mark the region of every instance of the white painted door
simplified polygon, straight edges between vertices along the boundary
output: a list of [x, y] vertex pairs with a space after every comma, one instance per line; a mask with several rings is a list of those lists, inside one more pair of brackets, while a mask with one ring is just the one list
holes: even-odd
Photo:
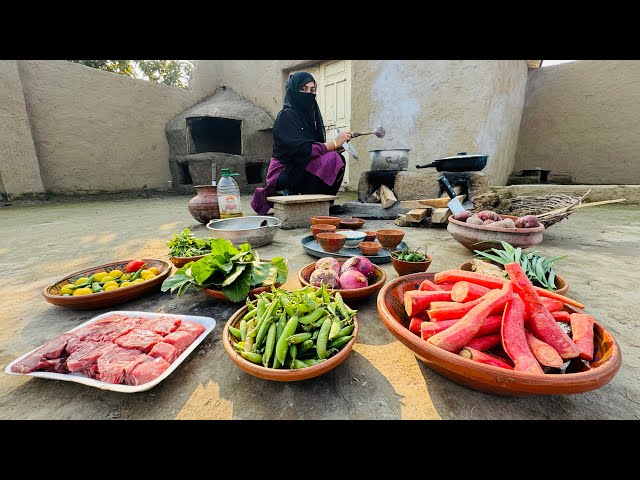
[[[318, 83], [318, 94], [317, 99], [325, 125], [327, 140], [337, 137], [334, 131], [337, 127], [340, 131], [349, 130], [351, 108], [350, 104], [351, 82], [351, 64], [348, 60], [322, 62], [318, 67], [319, 71], [319, 78], [315, 77]], [[349, 164], [352, 157], [345, 151], [346, 167], [343, 182], [343, 187], [349, 183]]]
[[[288, 72], [292, 74], [300, 71], [307, 71], [314, 77], [317, 83], [317, 99], [325, 126], [327, 140], [337, 137], [334, 131], [337, 127], [341, 131], [350, 129], [350, 122], [351, 106], [350, 102], [351, 86], [351, 60], [338, 60], [336, 61], [328, 61], [315, 65]], [[343, 155], [347, 162], [343, 183], [343, 187], [349, 183], [349, 164], [352, 157], [345, 151]]]

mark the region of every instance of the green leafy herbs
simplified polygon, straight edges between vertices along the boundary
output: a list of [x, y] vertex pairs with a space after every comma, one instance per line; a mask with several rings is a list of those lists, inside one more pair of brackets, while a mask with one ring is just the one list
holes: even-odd
[[276, 257], [270, 261], [261, 261], [256, 251], [252, 252], [249, 244], [245, 243], [236, 247], [230, 242], [221, 238], [215, 238], [208, 242], [211, 251], [201, 259], [190, 262], [183, 267], [177, 270], [175, 274], [164, 281], [160, 290], [175, 292], [181, 297], [191, 285], [199, 289], [206, 288], [221, 290], [226, 298], [233, 302], [240, 302], [245, 300], [248, 296], [250, 289], [257, 286], [264, 286], [285, 283], [288, 275], [287, 260], [281, 257]]
[[491, 261], [500, 265], [516, 262], [520, 264], [523, 270], [534, 285], [550, 290], [555, 290], [555, 273], [554, 266], [557, 261], [567, 256], [558, 256], [548, 259], [544, 258], [536, 252], [523, 253], [521, 247], [515, 248], [507, 242], [501, 241], [502, 249], [493, 248], [486, 251], [474, 250], [477, 256]]
[[170, 241], [166, 244], [170, 249], [169, 256], [174, 257], [187, 257], [205, 255], [211, 252], [211, 242], [215, 239], [198, 238], [193, 235], [187, 227], [181, 233], [173, 235]]
[[[394, 255], [398, 260], [410, 262], [424, 262], [428, 260], [426, 254], [418, 253], [419, 247], [414, 251], [412, 251], [406, 248], [399, 252], [394, 252]], [[426, 253], [426, 246], [425, 251]]]

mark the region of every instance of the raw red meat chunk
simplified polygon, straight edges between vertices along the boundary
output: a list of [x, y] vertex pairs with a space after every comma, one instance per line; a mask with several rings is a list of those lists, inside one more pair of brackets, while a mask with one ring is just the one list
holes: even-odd
[[81, 344], [76, 347], [74, 352], [67, 359], [67, 367], [70, 372], [75, 372], [88, 369], [95, 363], [101, 355], [116, 347], [113, 343], [81, 342]]
[[66, 363], [66, 358], [58, 358], [51, 360], [45, 360], [46, 363], [47, 364], [40, 368], [41, 370], [53, 372], [58, 373], [69, 373]]
[[58, 359], [63, 356], [66, 356], [65, 351], [68, 342], [78, 340], [75, 335], [69, 333], [57, 337], [49, 341], [19, 362], [12, 366], [11, 370], [16, 373], [26, 374], [36, 370], [57, 371], [66, 369], [66, 365], [63, 367], [48, 361]]
[[171, 364], [178, 356], [178, 352], [176, 348], [172, 345], [168, 343], [162, 342], [158, 342], [152, 349], [149, 353], [149, 356], [154, 357], [160, 357], [164, 359]]
[[129, 385], [141, 385], [153, 380], [162, 374], [170, 365], [167, 361], [162, 358], [154, 358], [147, 355], [141, 362], [132, 362], [133, 369], [129, 365], [125, 371], [125, 383]]
[[100, 380], [108, 383], [119, 384], [123, 382], [125, 377], [125, 367], [139, 357], [147, 357], [140, 350], [116, 347], [104, 354], [97, 360], [97, 364]]
[[92, 324], [73, 332], [80, 340], [98, 342], [112, 342], [121, 336], [126, 335], [134, 329], [138, 323], [135, 319], [125, 319], [127, 320], [118, 321], [96, 326]]
[[151, 331], [160, 335], [165, 336], [175, 331], [181, 326], [182, 322], [180, 319], [162, 316], [154, 319], [145, 319], [146, 321], [140, 325], [139, 329], [140, 328]]
[[109, 316], [95, 322], [90, 325], [89, 327], [94, 326], [96, 326], [108, 324], [113, 322], [117, 322], [131, 318], [124, 315], [118, 314], [113, 314]]
[[49, 365], [49, 361], [45, 359], [40, 355], [34, 352], [26, 357], [20, 361], [11, 366], [11, 371], [16, 373], [25, 374], [41, 369], [46, 366]]
[[146, 353], [150, 351], [155, 344], [163, 340], [163, 337], [151, 331], [134, 328], [131, 332], [116, 339], [115, 342], [119, 347], [134, 349], [139, 349]]
[[62, 356], [69, 340], [78, 338], [72, 333], [67, 333], [69, 334], [64, 334], [53, 339], [46, 343], [35, 351], [34, 354], [39, 354], [46, 359], [54, 359], [58, 358]]
[[191, 333], [179, 330], [163, 338], [163, 342], [173, 345], [176, 349], [179, 356], [196, 338]]
[[205, 327], [198, 323], [194, 322], [186, 321], [179, 327], [177, 331], [185, 331], [193, 334], [194, 340], [202, 334], [206, 329]]

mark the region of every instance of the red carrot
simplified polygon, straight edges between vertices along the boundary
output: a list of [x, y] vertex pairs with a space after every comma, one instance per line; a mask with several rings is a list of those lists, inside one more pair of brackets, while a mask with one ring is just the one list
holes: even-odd
[[[437, 272], [434, 276], [434, 282], [439, 285], [442, 283], [465, 281], [486, 287], [492, 289], [501, 288], [504, 282], [509, 281], [508, 279], [501, 278], [469, 271], [454, 269]], [[557, 300], [584, 310], [584, 305], [570, 298], [563, 296], [551, 291], [538, 287], [533, 287], [537, 294], [541, 296]]]
[[580, 351], [579, 358], [590, 361], [593, 360], [594, 346], [594, 319], [591, 315], [579, 313], [570, 313], [570, 319], [573, 339]]
[[580, 352], [578, 348], [571, 338], [561, 329], [551, 314], [541, 302], [539, 297], [531, 282], [518, 262], [513, 262], [504, 265], [505, 269], [509, 275], [512, 281], [514, 290], [523, 300], [525, 304], [525, 311], [534, 334], [540, 339], [554, 348], [563, 359], [570, 359], [578, 356]]
[[513, 370], [513, 367], [495, 357], [472, 348], [467, 346], [462, 349], [459, 355], [465, 358], [485, 364]]
[[451, 291], [451, 290], [455, 284], [455, 282], [447, 282], [439, 284], [438, 283], [438, 287], [439, 287], [443, 290], [447, 291]]
[[428, 321], [422, 322], [421, 327], [420, 333], [422, 339], [426, 340], [430, 337], [448, 328], [460, 320], [450, 320], [438, 322], [430, 322]]
[[[469, 312], [473, 308], [481, 303], [486, 297], [486, 295], [478, 299], [463, 304], [459, 304], [459, 306], [447, 308], [439, 308], [437, 309], [433, 308], [426, 313], [432, 321], [438, 321], [461, 318]], [[490, 315], [498, 315], [503, 313], [503, 306], [497, 305], [490, 311]]]
[[463, 281], [455, 283], [451, 291], [451, 300], [456, 302], [460, 302], [462, 303], [474, 300], [481, 297], [487, 293], [490, 289], [485, 287], [475, 284]]
[[548, 298], [544, 297], [541, 297], [540, 300], [542, 304], [546, 307], [549, 312], [559, 311], [563, 308], [563, 304], [561, 301]]
[[481, 351], [485, 351], [490, 349], [500, 344], [501, 342], [501, 336], [498, 332], [498, 334], [487, 335], [483, 336], [478, 336], [471, 339], [465, 346], [476, 349]]
[[500, 332], [502, 321], [502, 315], [491, 315], [486, 317], [480, 329], [476, 335], [476, 337], [493, 334]]
[[450, 301], [450, 292], [442, 291], [428, 291], [410, 290], [404, 292], [404, 303], [406, 312], [408, 316], [412, 317], [422, 312], [427, 310], [431, 301]]
[[552, 317], [557, 321], [568, 322], [570, 321], [570, 313], [564, 310], [558, 310], [560, 311], [555, 311], [551, 312]]
[[445, 330], [429, 338], [429, 342], [448, 351], [457, 352], [468, 343], [475, 336], [482, 326], [486, 318], [494, 308], [503, 306], [513, 293], [511, 282], [506, 282], [501, 290], [491, 291], [484, 296], [482, 302], [471, 309], [459, 322]]
[[411, 317], [411, 318], [409, 326], [409, 330], [416, 335], [420, 336], [420, 329], [421, 323], [425, 321], [426, 319], [422, 317], [418, 316], [413, 316], [415, 317]]
[[510, 301], [507, 302], [504, 313], [501, 332], [502, 338], [502, 345], [504, 350], [514, 363], [514, 370], [519, 371], [523, 371], [536, 374], [545, 374], [531, 351], [525, 336], [524, 323], [525, 308], [524, 303], [518, 295], [513, 295]]
[[427, 279], [425, 279], [420, 285], [418, 290], [423, 291], [440, 291], [444, 290], [442, 288], [431, 281]]
[[430, 303], [430, 309], [450, 308], [454, 307], [458, 307], [462, 305], [462, 303], [450, 301], [436, 301]]
[[556, 350], [546, 343], [538, 339], [529, 332], [525, 331], [527, 342], [532, 352], [541, 365], [558, 368], [562, 366], [564, 362]]

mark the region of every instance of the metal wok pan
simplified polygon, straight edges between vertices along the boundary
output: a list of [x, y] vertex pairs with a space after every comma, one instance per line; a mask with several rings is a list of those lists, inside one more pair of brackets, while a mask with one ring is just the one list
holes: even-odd
[[435, 167], [438, 172], [443, 171], [457, 172], [470, 171], [480, 171], [486, 167], [488, 156], [486, 155], [467, 155], [465, 151], [455, 156], [443, 158], [426, 165], [416, 165], [416, 168], [426, 168]]

